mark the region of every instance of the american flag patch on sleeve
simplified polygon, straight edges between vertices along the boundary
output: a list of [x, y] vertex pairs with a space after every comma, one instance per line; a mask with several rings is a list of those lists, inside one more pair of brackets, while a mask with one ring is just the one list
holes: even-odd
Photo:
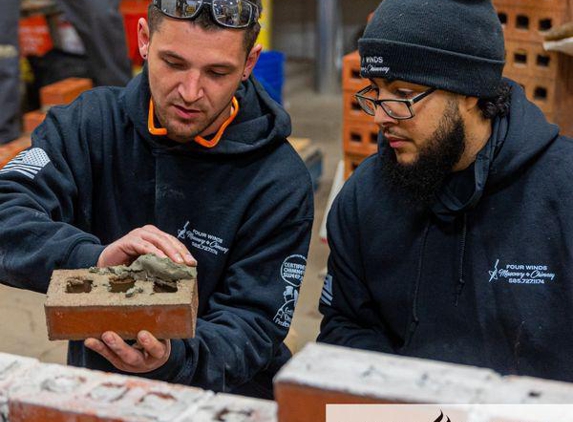
[[40, 148], [33, 148], [28, 150], [27, 150], [20, 153], [0, 170], [0, 174], [11, 172], [17, 172], [22, 174], [33, 180], [38, 173], [51, 161], [45, 151]]
[[323, 304], [330, 306], [332, 305], [333, 294], [332, 277], [329, 273], [325, 278], [320, 300]]

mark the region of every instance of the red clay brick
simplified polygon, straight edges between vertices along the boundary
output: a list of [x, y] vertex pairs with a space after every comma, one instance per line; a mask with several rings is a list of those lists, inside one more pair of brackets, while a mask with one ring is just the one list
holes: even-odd
[[34, 131], [36, 127], [40, 125], [44, 120], [46, 116], [46, 112], [39, 110], [29, 112], [23, 115], [24, 133], [30, 133]]
[[8, 392], [10, 422], [26, 421], [31, 422], [62, 422], [73, 421], [162, 422], [183, 421], [182, 417], [196, 411], [198, 405], [212, 397], [213, 393], [194, 388], [124, 376], [57, 365], [41, 365], [30, 370], [10, 387]]
[[[117, 284], [110, 276], [91, 273], [87, 270], [54, 270], [48, 291], [45, 307], [48, 335], [51, 340], [69, 339], [78, 340], [90, 337], [100, 337], [102, 333], [109, 330], [117, 332], [123, 339], [134, 339], [139, 330], [146, 329], [159, 339], [184, 338], [194, 337], [198, 302], [196, 280], [178, 280], [176, 292], [154, 292], [154, 282], [140, 281], [133, 281], [133, 288], [140, 291], [129, 298], [125, 291], [130, 285]], [[112, 290], [124, 290], [116, 292]]]
[[360, 156], [368, 156], [377, 153], [378, 149], [378, 139], [379, 127], [374, 122], [372, 117], [372, 121], [368, 123], [364, 122], [356, 121], [352, 119], [345, 119], [343, 123], [343, 148], [345, 153]]
[[309, 344], [286, 364], [275, 378], [274, 383], [275, 395], [279, 408], [279, 422], [325, 421], [326, 404], [405, 403], [472, 403], [487, 380], [499, 378], [496, 373], [490, 370], [418, 359], [401, 357], [320, 344]]
[[271, 401], [248, 398], [235, 395], [218, 394], [199, 405], [197, 412], [189, 415], [189, 422], [233, 421], [250, 422], [275, 422], [277, 419], [277, 406], [275, 402]]
[[358, 51], [352, 52], [343, 57], [342, 78], [343, 79], [342, 86], [344, 91], [348, 91], [355, 93], [368, 85], [370, 81], [363, 79], [360, 75], [360, 57]]
[[47, 108], [51, 106], [67, 104], [73, 101], [83, 92], [92, 88], [93, 84], [90, 79], [80, 78], [69, 78], [50, 85], [40, 88], [40, 96], [42, 108]]
[[31, 146], [31, 139], [29, 135], [25, 135], [9, 143], [0, 146], [0, 169], [2, 168], [10, 161], [14, 158], [21, 152]]

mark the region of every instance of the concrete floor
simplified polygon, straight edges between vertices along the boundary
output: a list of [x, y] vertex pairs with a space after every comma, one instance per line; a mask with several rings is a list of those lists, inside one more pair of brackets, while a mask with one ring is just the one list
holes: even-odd
[[[315, 219], [306, 275], [304, 281], [289, 338], [289, 346], [299, 349], [308, 341], [314, 341], [319, 330], [320, 316], [317, 310], [328, 253], [328, 247], [319, 240], [318, 232], [324, 216], [324, 212], [337, 163], [341, 159], [342, 100], [340, 95], [317, 95], [313, 89], [313, 63], [297, 62], [287, 62], [284, 95], [285, 107], [291, 115], [293, 124], [293, 136], [311, 138], [313, 142], [321, 148], [324, 154], [323, 173], [320, 186], [315, 195]], [[67, 342], [62, 341], [52, 342], [48, 341], [43, 307], [44, 295], [16, 289], [0, 285], [0, 320], [4, 321], [0, 326], [0, 352], [15, 354], [37, 358], [44, 362], [65, 363]]]

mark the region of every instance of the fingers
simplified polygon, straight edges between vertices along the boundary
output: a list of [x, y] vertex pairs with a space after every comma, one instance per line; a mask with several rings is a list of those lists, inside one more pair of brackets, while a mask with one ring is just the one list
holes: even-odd
[[84, 341], [84, 345], [89, 349], [94, 351], [98, 353], [110, 362], [114, 366], [119, 369], [125, 371], [130, 371], [131, 366], [124, 363], [112, 349], [104, 342], [94, 338], [89, 338]]
[[157, 227], [150, 225], [143, 226], [145, 227], [135, 229], [120, 239], [106, 247], [98, 259], [97, 266], [102, 267], [124, 264], [129, 264], [140, 255], [150, 254], [154, 254], [162, 258], [168, 257], [174, 262], [191, 266], [196, 266], [197, 262], [193, 257], [185, 245], [175, 237], [158, 229]]
[[102, 339], [89, 338], [84, 341], [84, 345], [88, 348], [98, 353], [105, 358], [117, 368], [125, 372], [142, 373], [153, 371], [163, 365], [169, 359], [171, 348], [169, 340], [163, 341], [158, 340], [150, 333], [146, 331], [141, 331], [137, 337], [138, 343], [132, 346], [128, 345], [115, 332], [107, 332], [102, 335]]
[[[120, 362], [129, 366], [134, 367], [142, 366], [144, 363], [144, 357], [142, 353], [125, 343], [125, 341], [114, 332], [107, 332], [102, 335], [102, 339], [106, 347], [112, 352], [114, 360], [119, 358]], [[109, 358], [105, 354], [104, 357]]]
[[142, 228], [145, 234], [142, 238], [149, 241], [166, 253], [174, 262], [180, 263], [184, 263], [191, 266], [195, 266], [198, 264], [185, 245], [178, 239], [174, 236], [164, 232], [152, 225], [147, 225]]
[[144, 349], [150, 357], [160, 360], [167, 360], [166, 357], [168, 358], [170, 353], [170, 344], [169, 340], [165, 341], [161, 341], [156, 339], [152, 334], [146, 331], [142, 330], [138, 334], [137, 338], [138, 342]]

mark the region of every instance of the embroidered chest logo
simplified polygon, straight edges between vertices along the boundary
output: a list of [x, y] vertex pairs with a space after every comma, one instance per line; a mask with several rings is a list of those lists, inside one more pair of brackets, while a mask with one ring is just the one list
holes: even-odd
[[307, 262], [305, 257], [302, 255], [291, 255], [284, 260], [281, 266], [280, 271], [281, 278], [286, 282], [285, 290], [283, 293], [284, 304], [278, 310], [273, 320], [276, 324], [286, 328], [290, 327], [296, 304], [298, 300], [299, 292], [299, 288], [303, 280]]
[[230, 250], [225, 245], [225, 241], [221, 238], [195, 229], [190, 227], [190, 223], [188, 220], [183, 228], [177, 231], [177, 238], [181, 240], [187, 239], [191, 241], [191, 246], [215, 255], [223, 254], [224, 256]]
[[500, 260], [498, 259], [495, 263], [493, 269], [488, 271], [490, 283], [504, 281], [511, 284], [543, 284], [550, 283], [555, 281], [556, 274], [550, 270], [547, 265], [519, 264], [512, 264], [500, 265]]

